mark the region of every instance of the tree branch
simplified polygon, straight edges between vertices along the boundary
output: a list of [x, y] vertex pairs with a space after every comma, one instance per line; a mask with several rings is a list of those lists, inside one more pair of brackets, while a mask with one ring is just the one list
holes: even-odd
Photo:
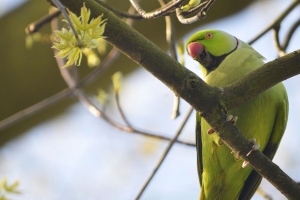
[[130, 18], [138, 20], [140, 20], [144, 19], [141, 15], [135, 14], [130, 14], [126, 12], [124, 12], [115, 8], [114, 7], [109, 5], [105, 2], [104, 2], [101, 0], [95, 0], [97, 3], [114, 13], [120, 16], [121, 17]]
[[[299, 74], [300, 69], [299, 64], [300, 56], [300, 52], [298, 51], [266, 64], [263, 68], [251, 73], [253, 78], [260, 80], [262, 84], [256, 86], [245, 83], [241, 86], [235, 84], [233, 88], [227, 87], [225, 91], [223, 88], [212, 87], [208, 85], [192, 72], [182, 66], [163, 51], [135, 30], [127, 25], [113, 14], [92, 0], [61, 0], [61, 2], [73, 12], [78, 14], [83, 3], [85, 1], [87, 8], [91, 9], [92, 17], [96, 17], [103, 13], [108, 20], [105, 31], [105, 35], [108, 42], [120, 49], [123, 53], [138, 64], [142, 66], [160, 80], [178, 95], [184, 99], [198, 111], [217, 133], [227, 146], [238, 154], [242, 158], [246, 161], [259, 173], [268, 180], [289, 199], [297, 199], [300, 195], [300, 187], [277, 166], [259, 151], [255, 151], [249, 156], [245, 156], [252, 149], [252, 144], [243, 137], [236, 126], [231, 123], [226, 121], [226, 106], [230, 108], [240, 104], [247, 99], [252, 98], [256, 96], [276, 83], [294, 75]], [[274, 66], [279, 66], [280, 71], [271, 70]], [[225, 93], [237, 93], [240, 95], [230, 96]], [[241, 98], [242, 95], [247, 95], [247, 98]], [[245, 81], [248, 76], [239, 81]], [[239, 91], [234, 89], [234, 87], [239, 88]], [[263, 75], [261, 71], [266, 70]]]
[[137, 0], [129, 0], [130, 2], [134, 7], [139, 14], [145, 19], [149, 19], [156, 18], [162, 16], [172, 10], [173, 10], [183, 2], [184, 0], [171, 1], [160, 8], [153, 11], [147, 13], [146, 11], [142, 9], [136, 1]]
[[230, 110], [244, 103], [249, 100], [273, 86], [282, 81], [292, 77], [300, 73], [300, 49], [278, 59], [276, 59], [265, 64], [263, 66], [252, 72], [243, 78], [223, 88], [222, 98], [225, 104], [227, 109]]

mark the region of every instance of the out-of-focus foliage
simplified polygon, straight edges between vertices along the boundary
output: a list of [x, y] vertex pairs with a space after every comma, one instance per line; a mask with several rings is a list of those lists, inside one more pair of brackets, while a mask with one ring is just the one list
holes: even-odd
[[7, 178], [4, 176], [0, 181], [0, 200], [8, 200], [11, 198], [7, 197], [12, 194], [20, 194], [20, 193], [17, 188], [18, 188], [19, 184], [19, 181], [16, 181], [11, 184], [8, 184]]
[[181, 7], [182, 10], [185, 11], [189, 10], [189, 9], [194, 7], [198, 5], [201, 1], [202, 0], [190, 0], [189, 3]]
[[119, 71], [115, 73], [114, 73], [112, 77], [113, 84], [115, 92], [118, 93], [119, 93], [121, 86], [122, 73]]

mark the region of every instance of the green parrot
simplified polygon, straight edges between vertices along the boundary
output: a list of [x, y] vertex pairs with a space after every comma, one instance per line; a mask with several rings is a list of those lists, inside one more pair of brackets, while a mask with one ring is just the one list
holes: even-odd
[[[197, 113], [196, 122], [196, 134], [197, 162], [198, 172], [201, 189], [200, 200], [239, 200], [250, 199], [255, 192], [261, 181], [262, 177], [250, 167], [242, 167], [243, 160], [236, 158], [228, 147], [224, 145], [216, 133], [208, 134], [212, 132], [209, 124]], [[195, 60], [199, 62], [203, 73], [205, 82], [211, 86], [222, 87], [232, 83], [258, 68], [264, 64], [263, 57], [249, 45], [235, 37], [225, 32], [217, 30], [204, 30], [194, 34], [188, 39], [186, 47], [189, 55]], [[258, 145], [258, 149], [272, 160], [276, 152], [285, 129], [287, 121], [288, 111], [288, 100], [285, 88], [281, 82], [251, 100], [250, 100], [238, 107], [228, 111], [228, 115], [239, 116], [236, 125], [240, 130], [244, 137], [250, 140], [255, 138]]]

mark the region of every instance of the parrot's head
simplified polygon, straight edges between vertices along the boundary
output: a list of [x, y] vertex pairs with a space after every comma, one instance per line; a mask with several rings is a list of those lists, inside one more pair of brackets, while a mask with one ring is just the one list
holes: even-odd
[[216, 69], [219, 65], [226, 57], [228, 55], [238, 48], [239, 40], [233, 36], [225, 32], [217, 30], [204, 30], [198, 32], [194, 34], [188, 39], [186, 47], [188, 53], [192, 58], [200, 63], [205, 70], [204, 72], [204, 76], [208, 75], [212, 71]]

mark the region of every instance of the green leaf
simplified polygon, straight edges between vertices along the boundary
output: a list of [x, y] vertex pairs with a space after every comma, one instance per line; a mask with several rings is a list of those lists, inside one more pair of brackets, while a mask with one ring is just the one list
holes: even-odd
[[[75, 36], [73, 32], [69, 27], [69, 30], [62, 28], [62, 31], [54, 31], [55, 38], [54, 36], [55, 41], [52, 48], [59, 50], [59, 53], [55, 56], [68, 59], [67, 63], [62, 67], [67, 67], [74, 64], [78, 66], [80, 65], [82, 59], [83, 49], [91, 49], [96, 48], [102, 43], [100, 39], [104, 38], [103, 34], [105, 29], [106, 20], [102, 20], [102, 14], [95, 19], [90, 19], [91, 11], [85, 7], [85, 3], [81, 9], [81, 14], [78, 18], [75, 14], [68, 10], [71, 21], [81, 41], [82, 46], [78, 48], [77, 38], [76, 40]], [[92, 61], [96, 61], [94, 56]], [[87, 59], [91, 62], [91, 57]]]
[[188, 4], [184, 6], [181, 7], [182, 12], [183, 11], [187, 11], [191, 8], [195, 7], [200, 4], [201, 0], [190, 0]]

